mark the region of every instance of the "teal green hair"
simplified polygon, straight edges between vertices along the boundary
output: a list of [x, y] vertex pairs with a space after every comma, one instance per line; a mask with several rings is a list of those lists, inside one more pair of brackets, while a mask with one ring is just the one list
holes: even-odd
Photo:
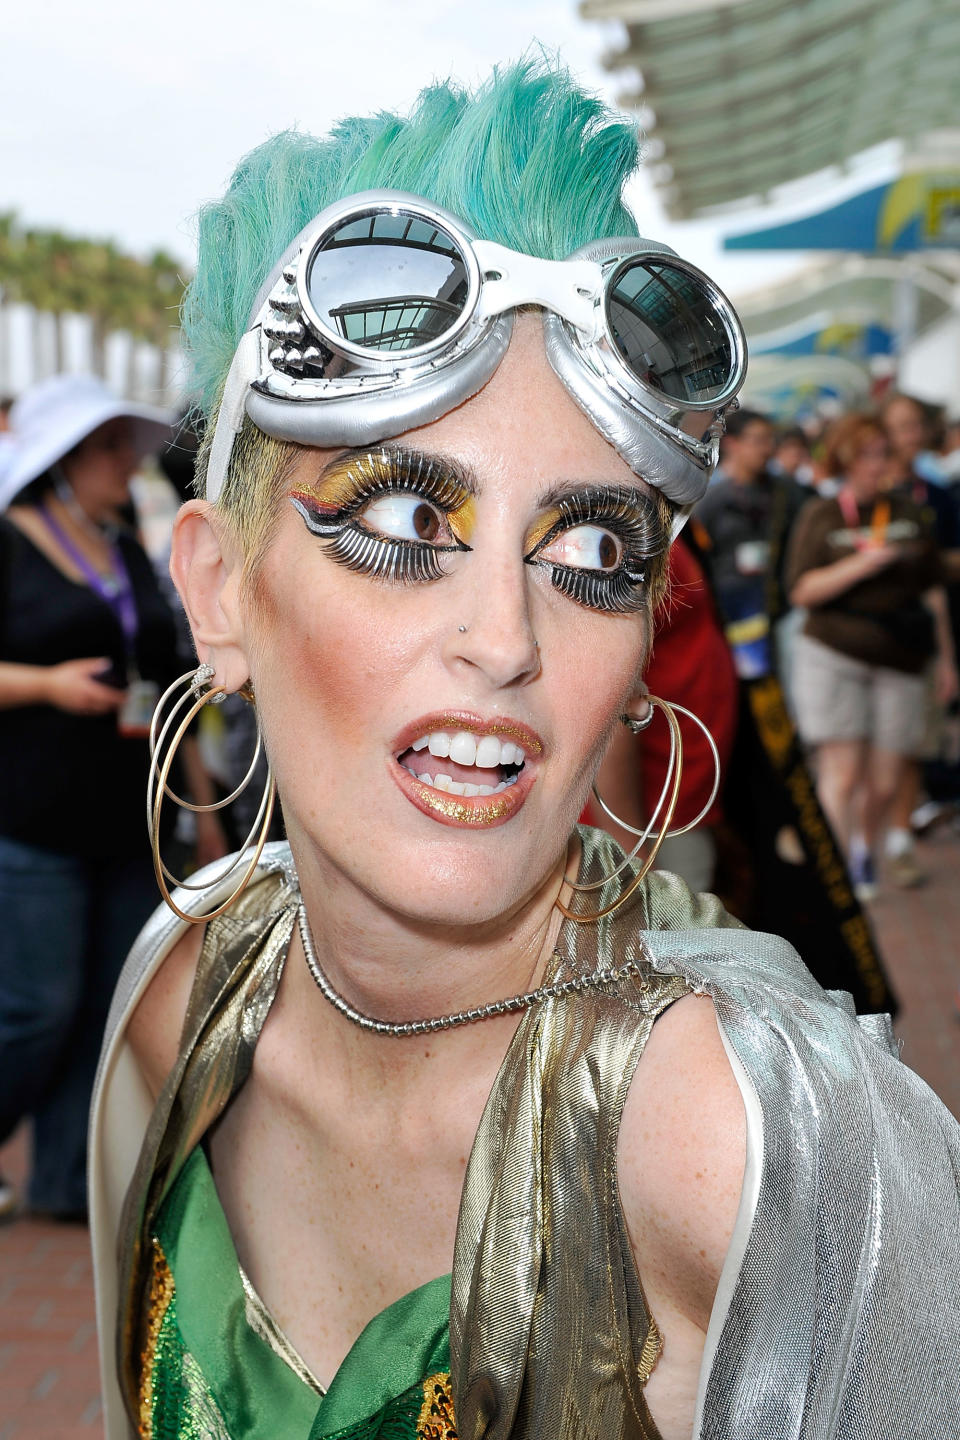
[[342, 120], [325, 140], [291, 130], [272, 137], [240, 162], [224, 198], [200, 210], [198, 267], [184, 303], [184, 324], [194, 395], [205, 414], [212, 410], [261, 285], [293, 238], [329, 203], [364, 189], [388, 187], [416, 193], [454, 212], [480, 236], [542, 258], [561, 259], [589, 240], [637, 232], [636, 223], [621, 201], [622, 184], [638, 164], [638, 131], [633, 123], [609, 111], [599, 99], [582, 91], [560, 65], [530, 58], [498, 70], [473, 94], [449, 83], [430, 86], [420, 94], [408, 118], [389, 113]]

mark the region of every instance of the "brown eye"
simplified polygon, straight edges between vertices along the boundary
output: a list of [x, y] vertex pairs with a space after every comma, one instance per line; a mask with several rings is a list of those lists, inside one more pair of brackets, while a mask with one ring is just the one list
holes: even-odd
[[614, 534], [599, 525], [581, 524], [564, 531], [540, 552], [540, 557], [553, 563], [577, 569], [601, 571], [614, 571], [620, 566], [623, 549], [622, 544]]
[[412, 526], [417, 538], [426, 541], [432, 541], [438, 539], [440, 532], [439, 518], [435, 510], [427, 504], [419, 504], [412, 517]]
[[618, 562], [618, 548], [612, 536], [605, 533], [598, 546], [598, 556], [602, 570], [615, 568]]
[[411, 491], [387, 494], [369, 501], [360, 513], [364, 527], [392, 539], [430, 543], [450, 544], [452, 540], [446, 518], [438, 508]]

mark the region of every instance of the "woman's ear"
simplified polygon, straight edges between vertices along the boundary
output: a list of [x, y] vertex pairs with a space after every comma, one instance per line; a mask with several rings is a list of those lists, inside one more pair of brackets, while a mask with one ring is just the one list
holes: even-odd
[[634, 733], [638, 733], [650, 723], [653, 717], [653, 708], [649, 700], [649, 688], [641, 678], [635, 685], [621, 717], [622, 721]]
[[233, 693], [248, 681], [250, 675], [239, 603], [242, 556], [223, 539], [222, 526], [216, 521], [212, 506], [204, 501], [195, 500], [183, 505], [176, 518], [171, 546], [170, 573], [186, 612], [199, 658], [214, 666], [217, 682]]

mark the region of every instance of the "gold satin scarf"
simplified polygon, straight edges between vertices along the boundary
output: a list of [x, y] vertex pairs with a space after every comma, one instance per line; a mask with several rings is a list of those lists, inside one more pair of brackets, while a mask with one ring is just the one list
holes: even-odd
[[[636, 959], [645, 971], [609, 989], [542, 1003], [524, 1015], [494, 1083], [474, 1145], [462, 1197], [453, 1270], [450, 1337], [458, 1432], [463, 1440], [628, 1440], [659, 1440], [642, 1392], [661, 1347], [634, 1263], [617, 1191], [616, 1146], [621, 1112], [634, 1071], [657, 1015], [689, 990], [684, 980], [645, 968], [642, 931], [737, 925], [712, 896], [693, 896], [677, 877], [653, 871], [621, 910], [592, 926], [563, 922], [552, 980]], [[120, 1238], [121, 1300], [117, 1340], [121, 1384], [134, 1425], [154, 1218], [183, 1163], [250, 1074], [255, 1045], [279, 986], [300, 897], [288, 873], [262, 870], [229, 912], [208, 924], [182, 1034], [179, 1058], [157, 1101], [124, 1207]], [[603, 832], [582, 830], [581, 880], [595, 880], [614, 869], [622, 852]], [[632, 867], [591, 897], [606, 905], [633, 877]]]

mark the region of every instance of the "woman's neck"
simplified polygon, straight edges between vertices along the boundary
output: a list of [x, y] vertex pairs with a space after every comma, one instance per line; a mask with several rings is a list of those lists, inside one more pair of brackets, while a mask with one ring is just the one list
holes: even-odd
[[75, 527], [84, 531], [93, 538], [108, 538], [110, 530], [116, 526], [116, 514], [93, 504], [89, 498], [79, 494], [66, 479], [61, 477], [55, 485], [53, 494], [47, 502], [55, 504], [58, 510], [69, 516]]
[[[563, 919], [553, 904], [560, 892], [567, 857], [563, 855], [538, 891], [514, 911], [482, 925], [426, 923], [391, 911], [341, 873], [308, 858], [309, 849], [294, 842], [300, 884], [319, 966], [335, 990], [356, 1009], [373, 1018], [396, 1022], [425, 1020], [483, 1006], [537, 987], [549, 967]], [[320, 1010], [350, 1046], [383, 1052], [384, 1038], [367, 1034], [334, 1008], [319, 990], [306, 965], [298, 935], [290, 948], [294, 964], [287, 982], [299, 991], [303, 1004]], [[389, 1039], [391, 1057], [399, 1057], [399, 1049], [413, 1045], [422, 1050], [421, 1041]], [[463, 1027], [450, 1035], [502, 1026], [501, 1020]], [[507, 1027], [517, 1025], [517, 1015], [503, 1017]]]
[[[90, 521], [78, 519], [73, 507], [67, 505], [54, 493], [44, 499], [43, 509], [56, 530], [49, 538], [54, 544], [58, 562], [74, 579], [77, 567], [76, 554], [80, 555], [101, 574], [111, 577], [116, 571], [112, 536]], [[50, 528], [41, 523], [39, 529], [46, 535]]]
[[869, 487], [863, 487], [848, 476], [844, 483], [844, 488], [859, 508], [869, 508], [878, 498], [878, 490], [873, 482]]

